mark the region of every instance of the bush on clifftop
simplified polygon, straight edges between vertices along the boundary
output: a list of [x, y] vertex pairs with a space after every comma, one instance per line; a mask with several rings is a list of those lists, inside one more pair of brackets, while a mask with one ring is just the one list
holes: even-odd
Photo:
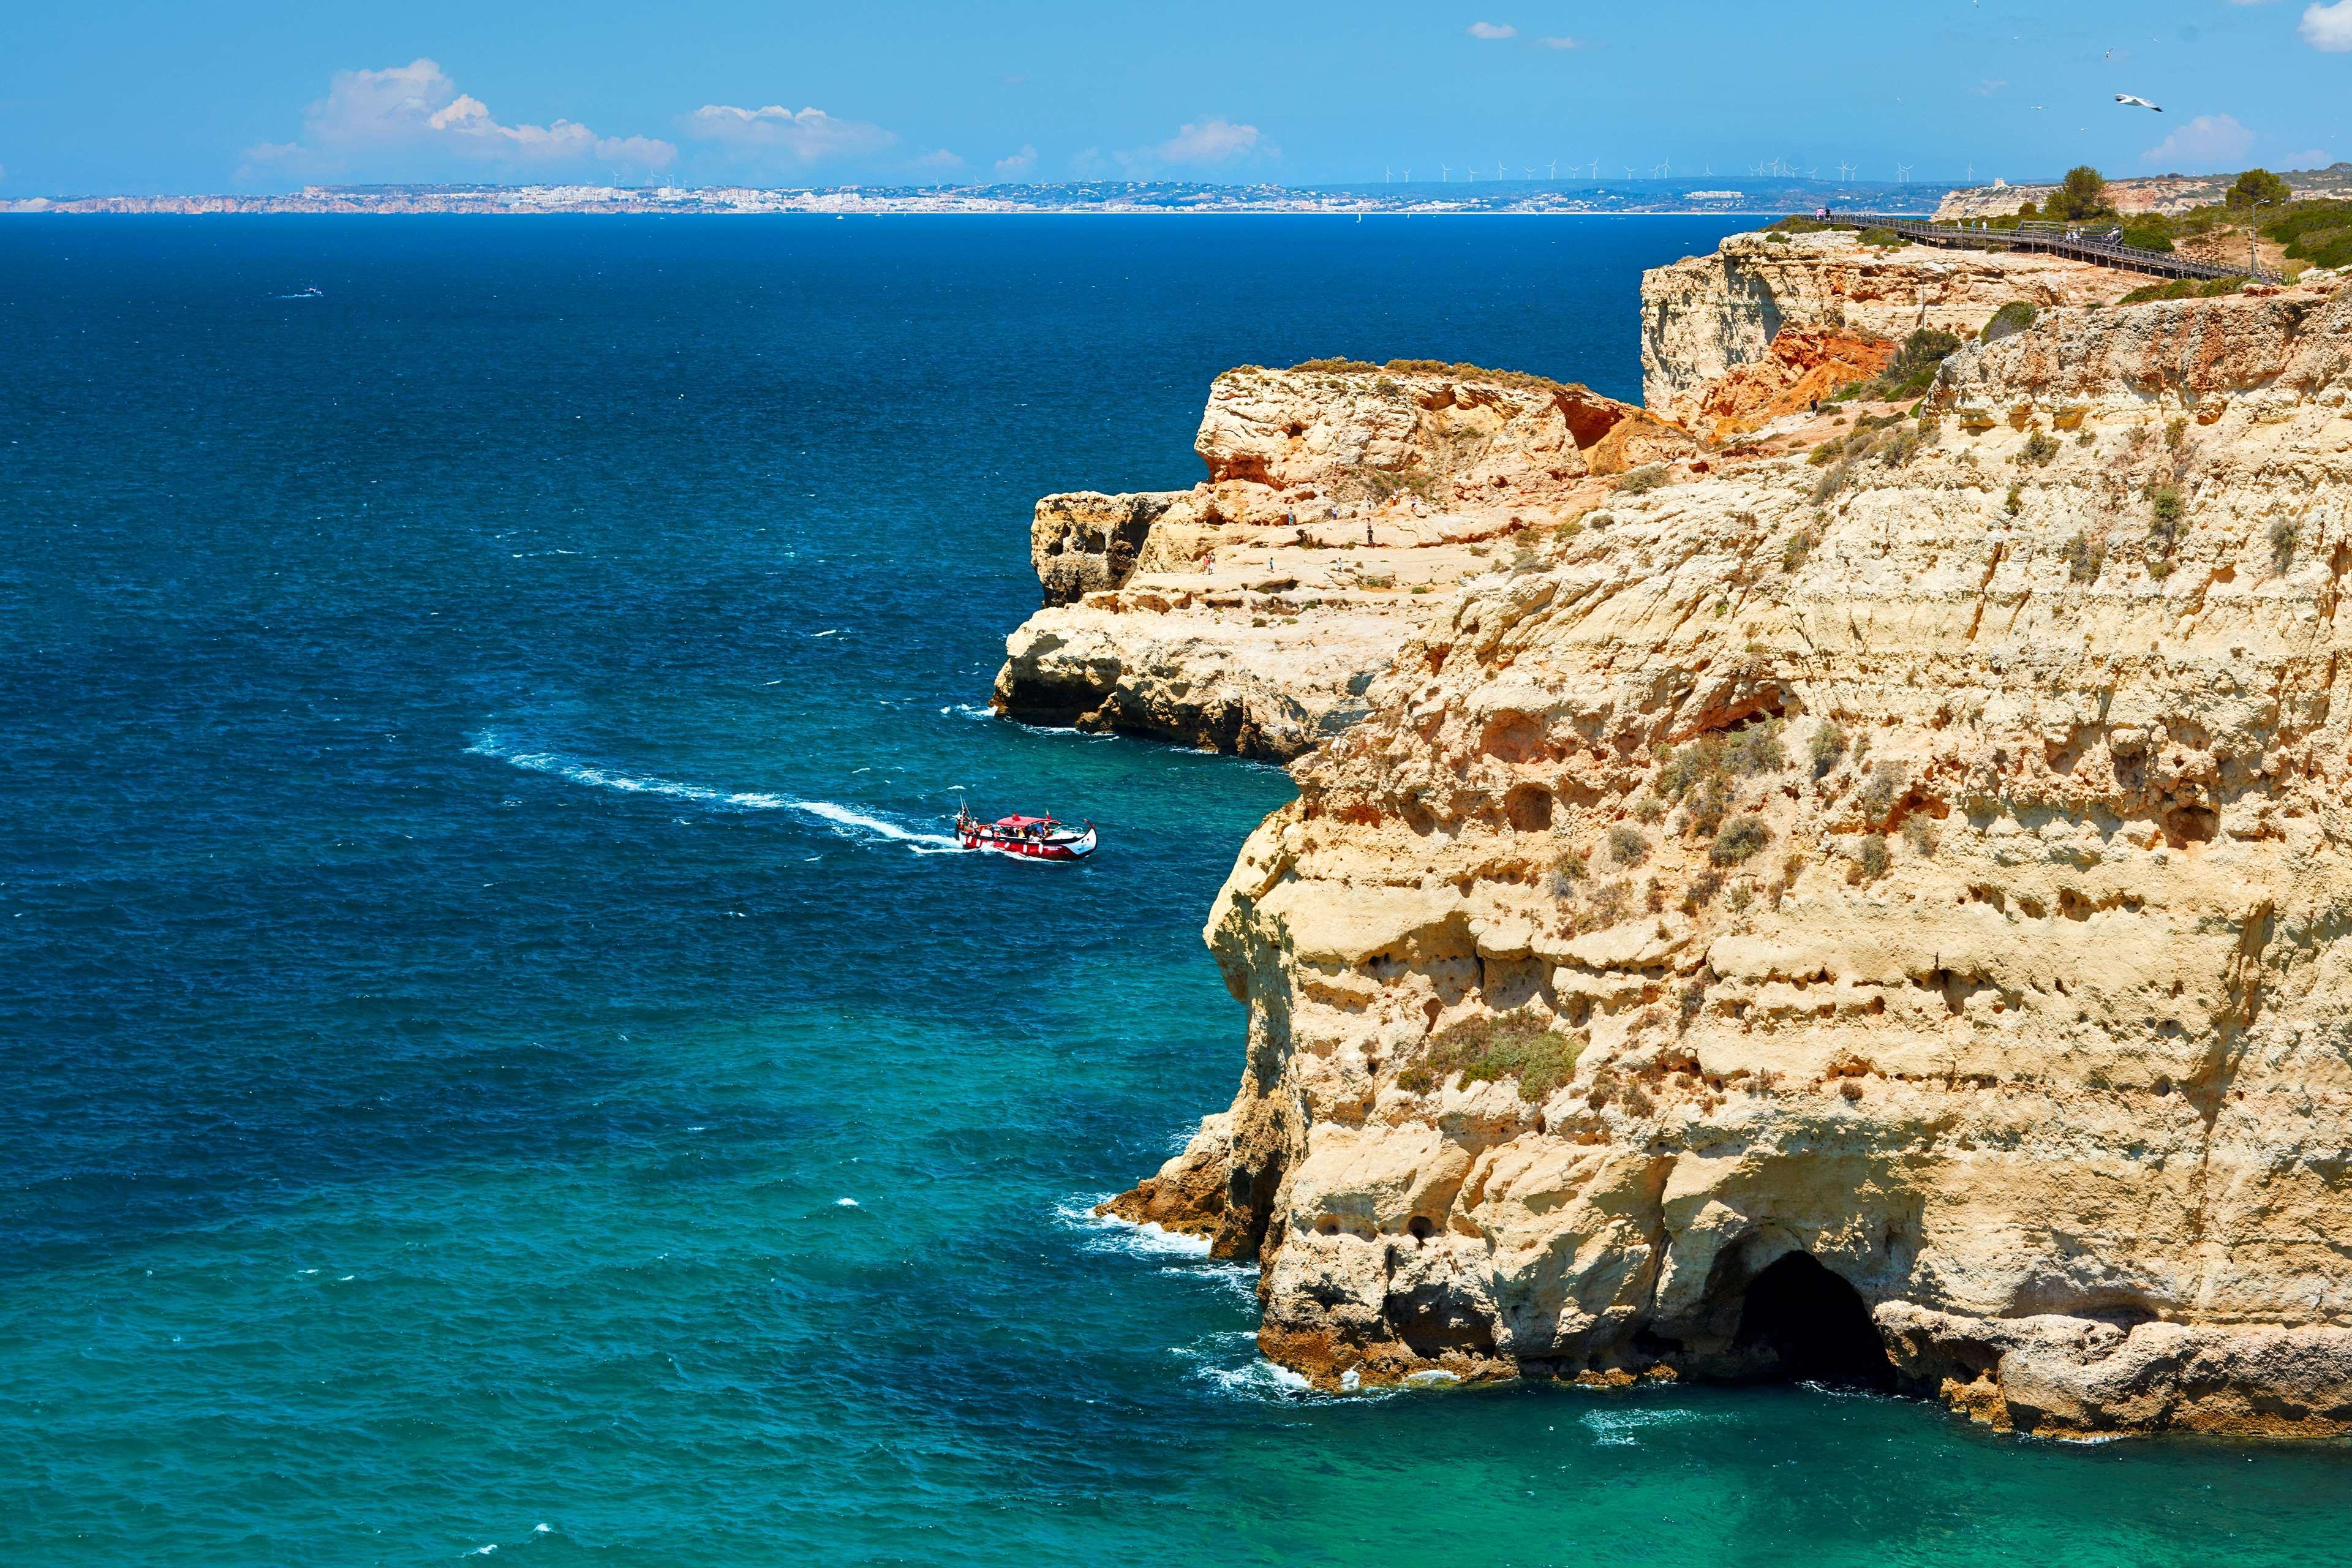
[[2107, 197], [2104, 177], [2091, 165], [2079, 165], [2069, 171], [2049, 199], [2044, 216], [2061, 221], [2081, 221], [2118, 216]]
[[2225, 205], [2231, 208], [2249, 209], [2264, 203], [2283, 206], [2292, 200], [2291, 189], [2284, 179], [2265, 169], [2252, 168], [2241, 174], [2225, 195]]

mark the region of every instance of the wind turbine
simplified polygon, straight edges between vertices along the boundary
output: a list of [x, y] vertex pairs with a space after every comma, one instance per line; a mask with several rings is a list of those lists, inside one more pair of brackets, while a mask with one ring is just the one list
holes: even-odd
[[1498, 158], [1496, 178], [1499, 182], [1507, 179], [1507, 168], [1502, 160]]
[[1549, 179], [1557, 182], [1557, 159], [1550, 161], [1549, 167]]
[[1896, 164], [1897, 180], [1898, 184], [1907, 183], [1912, 165]]
[[1441, 183], [1450, 183], [1450, 165], [1441, 163]]
[[1403, 172], [1403, 183], [1412, 184], [1412, 170], [1408, 167]]
[[1391, 184], [1391, 173], [1389, 167], [1384, 164], [1383, 176], [1383, 184]]

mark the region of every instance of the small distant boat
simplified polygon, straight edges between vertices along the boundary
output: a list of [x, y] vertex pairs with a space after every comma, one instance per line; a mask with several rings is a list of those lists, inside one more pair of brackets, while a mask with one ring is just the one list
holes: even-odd
[[957, 839], [965, 850], [986, 850], [1023, 858], [1062, 861], [1077, 860], [1094, 852], [1097, 845], [1097, 834], [1090, 820], [1081, 828], [1074, 828], [1050, 816], [1011, 816], [988, 824], [960, 809], [953, 826]]
[[278, 296], [281, 300], [302, 300], [323, 297], [323, 290], [313, 285], [298, 293]]

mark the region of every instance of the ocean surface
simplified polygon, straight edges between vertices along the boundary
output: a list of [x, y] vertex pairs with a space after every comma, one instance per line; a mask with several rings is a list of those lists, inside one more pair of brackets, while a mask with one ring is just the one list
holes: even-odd
[[[823, 1563], [2142, 1564], [2341, 1563], [2352, 1450], [2178, 1441], [2074, 1447], [1990, 1436], [1925, 1405], [1792, 1388], [1595, 1394], [1549, 1386], [1314, 1398], [1255, 1356], [1250, 1275], [1086, 1215], [1090, 1204], [1152, 1169], [1238, 1081], [1243, 1024], [1197, 934], [1242, 836], [1291, 791], [1281, 771], [1139, 742], [1022, 730], [983, 712], [1004, 634], [1035, 605], [1025, 531], [1039, 493], [1189, 485], [1204, 388], [1222, 367], [1328, 355], [1471, 359], [1638, 395], [1637, 274], [1726, 232], [1707, 219], [14, 219], [0, 231], [0, 1563]], [[1095, 818], [1107, 847], [1081, 868], [1038, 868], [944, 853], [941, 819], [960, 803]]]

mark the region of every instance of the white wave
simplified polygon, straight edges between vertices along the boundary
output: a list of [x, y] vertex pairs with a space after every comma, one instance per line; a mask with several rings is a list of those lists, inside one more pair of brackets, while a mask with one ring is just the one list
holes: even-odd
[[1120, 738], [1114, 733], [1080, 731], [1073, 727], [1040, 725], [1004, 719], [989, 707], [969, 703], [960, 703], [940, 709], [941, 715], [952, 715], [976, 721], [1007, 722], [1027, 732], [1042, 736], [1071, 737], [1090, 742], [1111, 742]]
[[663, 778], [633, 775], [554, 752], [517, 750], [503, 744], [496, 733], [485, 731], [467, 747], [468, 753], [491, 757], [522, 769], [564, 778], [572, 782], [633, 794], [647, 794], [714, 806], [748, 810], [782, 810], [817, 819], [851, 839], [869, 837], [898, 844], [919, 854], [962, 853], [962, 846], [951, 836], [922, 831], [853, 807], [828, 801], [806, 800], [762, 792], [729, 792]]
[[847, 1208], [858, 1208], [862, 1206], [859, 1201], [853, 1197], [845, 1196], [835, 1200], [835, 1206]]
[[1241, 1397], [1288, 1403], [1312, 1397], [1310, 1383], [1304, 1375], [1259, 1357], [1238, 1367], [1203, 1367], [1196, 1373], [1226, 1392]]
[[1255, 1306], [1258, 1271], [1255, 1265], [1195, 1261], [1181, 1265], [1172, 1265], [1160, 1269], [1160, 1273], [1203, 1280], [1248, 1305]]
[[1094, 1207], [1115, 1194], [1105, 1194], [1090, 1198], [1073, 1198], [1055, 1206], [1055, 1217], [1068, 1226], [1091, 1234], [1091, 1250], [1120, 1252], [1138, 1257], [1177, 1256], [1204, 1259], [1210, 1255], [1211, 1238], [1168, 1231], [1156, 1222], [1133, 1222], [1118, 1216], [1094, 1214]]

